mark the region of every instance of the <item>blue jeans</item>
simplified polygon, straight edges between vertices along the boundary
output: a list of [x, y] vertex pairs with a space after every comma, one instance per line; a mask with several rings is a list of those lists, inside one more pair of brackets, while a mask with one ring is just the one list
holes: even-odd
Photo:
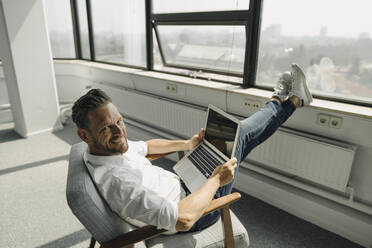
[[[235, 156], [237, 160], [237, 165], [234, 178], [229, 184], [219, 188], [216, 193], [214, 199], [230, 194], [232, 190], [234, 181], [237, 176], [239, 165], [249, 153], [249, 152], [268, 138], [292, 115], [296, 108], [291, 101], [287, 100], [280, 104], [278, 102], [274, 101], [267, 102], [260, 110], [251, 116], [241, 121], [240, 129], [237, 146], [236, 147]], [[220, 218], [220, 211], [217, 210], [204, 216], [197, 221], [188, 232], [199, 231], [215, 223]]]

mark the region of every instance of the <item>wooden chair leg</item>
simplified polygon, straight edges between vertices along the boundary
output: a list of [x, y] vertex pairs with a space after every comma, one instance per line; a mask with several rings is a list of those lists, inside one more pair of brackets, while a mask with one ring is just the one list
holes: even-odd
[[224, 239], [225, 247], [228, 248], [235, 248], [235, 241], [233, 236], [233, 232], [231, 218], [230, 213], [229, 206], [224, 206], [226, 207], [221, 208], [221, 215], [223, 226], [224, 235]]
[[94, 248], [96, 241], [93, 237], [92, 237], [90, 241], [90, 243], [89, 248]]

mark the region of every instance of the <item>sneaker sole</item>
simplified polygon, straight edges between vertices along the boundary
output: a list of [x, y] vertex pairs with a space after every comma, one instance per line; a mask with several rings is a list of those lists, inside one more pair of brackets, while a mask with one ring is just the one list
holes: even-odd
[[301, 75], [304, 79], [305, 77], [305, 80], [302, 81], [303, 86], [305, 91], [305, 93], [309, 100], [309, 102], [310, 104], [313, 100], [313, 98], [308, 88], [306, 81], [306, 76], [305, 75], [302, 69], [296, 64], [293, 64], [291, 65], [298, 68], [298, 71], [300, 71], [302, 75]]

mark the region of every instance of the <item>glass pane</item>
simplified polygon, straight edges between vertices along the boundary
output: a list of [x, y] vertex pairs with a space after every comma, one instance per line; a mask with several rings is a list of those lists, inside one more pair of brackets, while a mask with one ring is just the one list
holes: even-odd
[[77, 0], [77, 11], [78, 15], [79, 29], [82, 58], [86, 59], [90, 59], [91, 57], [90, 52], [89, 35], [88, 22], [87, 17], [86, 0]]
[[188, 1], [180, 0], [153, 0], [153, 13], [160, 13], [195, 12], [219, 11], [238, 10], [249, 10], [249, 0], [201, 0], [203, 1], [197, 0], [186, 0]]
[[315, 1], [299, 0], [295, 1], [291, 0], [265, 0], [264, 4], [258, 65], [257, 84], [272, 86], [282, 72], [288, 69], [292, 61], [305, 68], [310, 88], [313, 93], [372, 102], [372, 20], [369, 15], [372, 5], [371, 1], [358, 0], [351, 2], [347, 0], [331, 1], [313, 0]]
[[6, 84], [3, 71], [3, 67], [0, 61], [0, 106], [5, 104], [9, 104], [9, 100], [8, 95]]
[[226, 82], [242, 84], [243, 80], [243, 78], [241, 77], [225, 75], [221, 74], [209, 73], [198, 70], [184, 69], [183, 69], [172, 67], [167, 66], [162, 63], [161, 57], [157, 40], [154, 33], [153, 38], [153, 42], [154, 48], [153, 46], [154, 66], [154, 70], [162, 71], [189, 77], [194, 78], [198, 78], [207, 79], [206, 84], [210, 80], [218, 80]]
[[125, 1], [119, 0], [104, 1], [100, 0], [92, 0], [92, 18], [94, 37], [94, 45], [96, 60], [140, 66], [146, 66], [146, 51], [145, 20], [145, 4], [144, 0], [129, 0]]
[[189, 68], [200, 68], [200, 69], [239, 74], [243, 74], [245, 51], [245, 26], [206, 26], [202, 25], [194, 26], [166, 26], [160, 25], [158, 28], [162, 51], [167, 65], [179, 66]]
[[69, 0], [46, 0], [45, 3], [46, 9], [46, 13], [51, 44], [52, 50], [52, 54], [54, 58], [76, 58], [73, 32], [72, 23], [71, 8]]

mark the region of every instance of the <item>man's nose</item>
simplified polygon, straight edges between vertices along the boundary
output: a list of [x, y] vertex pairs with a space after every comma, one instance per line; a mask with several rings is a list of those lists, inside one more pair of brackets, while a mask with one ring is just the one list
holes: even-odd
[[115, 124], [113, 130], [114, 134], [122, 134], [120, 135], [124, 134], [124, 131], [119, 125]]

